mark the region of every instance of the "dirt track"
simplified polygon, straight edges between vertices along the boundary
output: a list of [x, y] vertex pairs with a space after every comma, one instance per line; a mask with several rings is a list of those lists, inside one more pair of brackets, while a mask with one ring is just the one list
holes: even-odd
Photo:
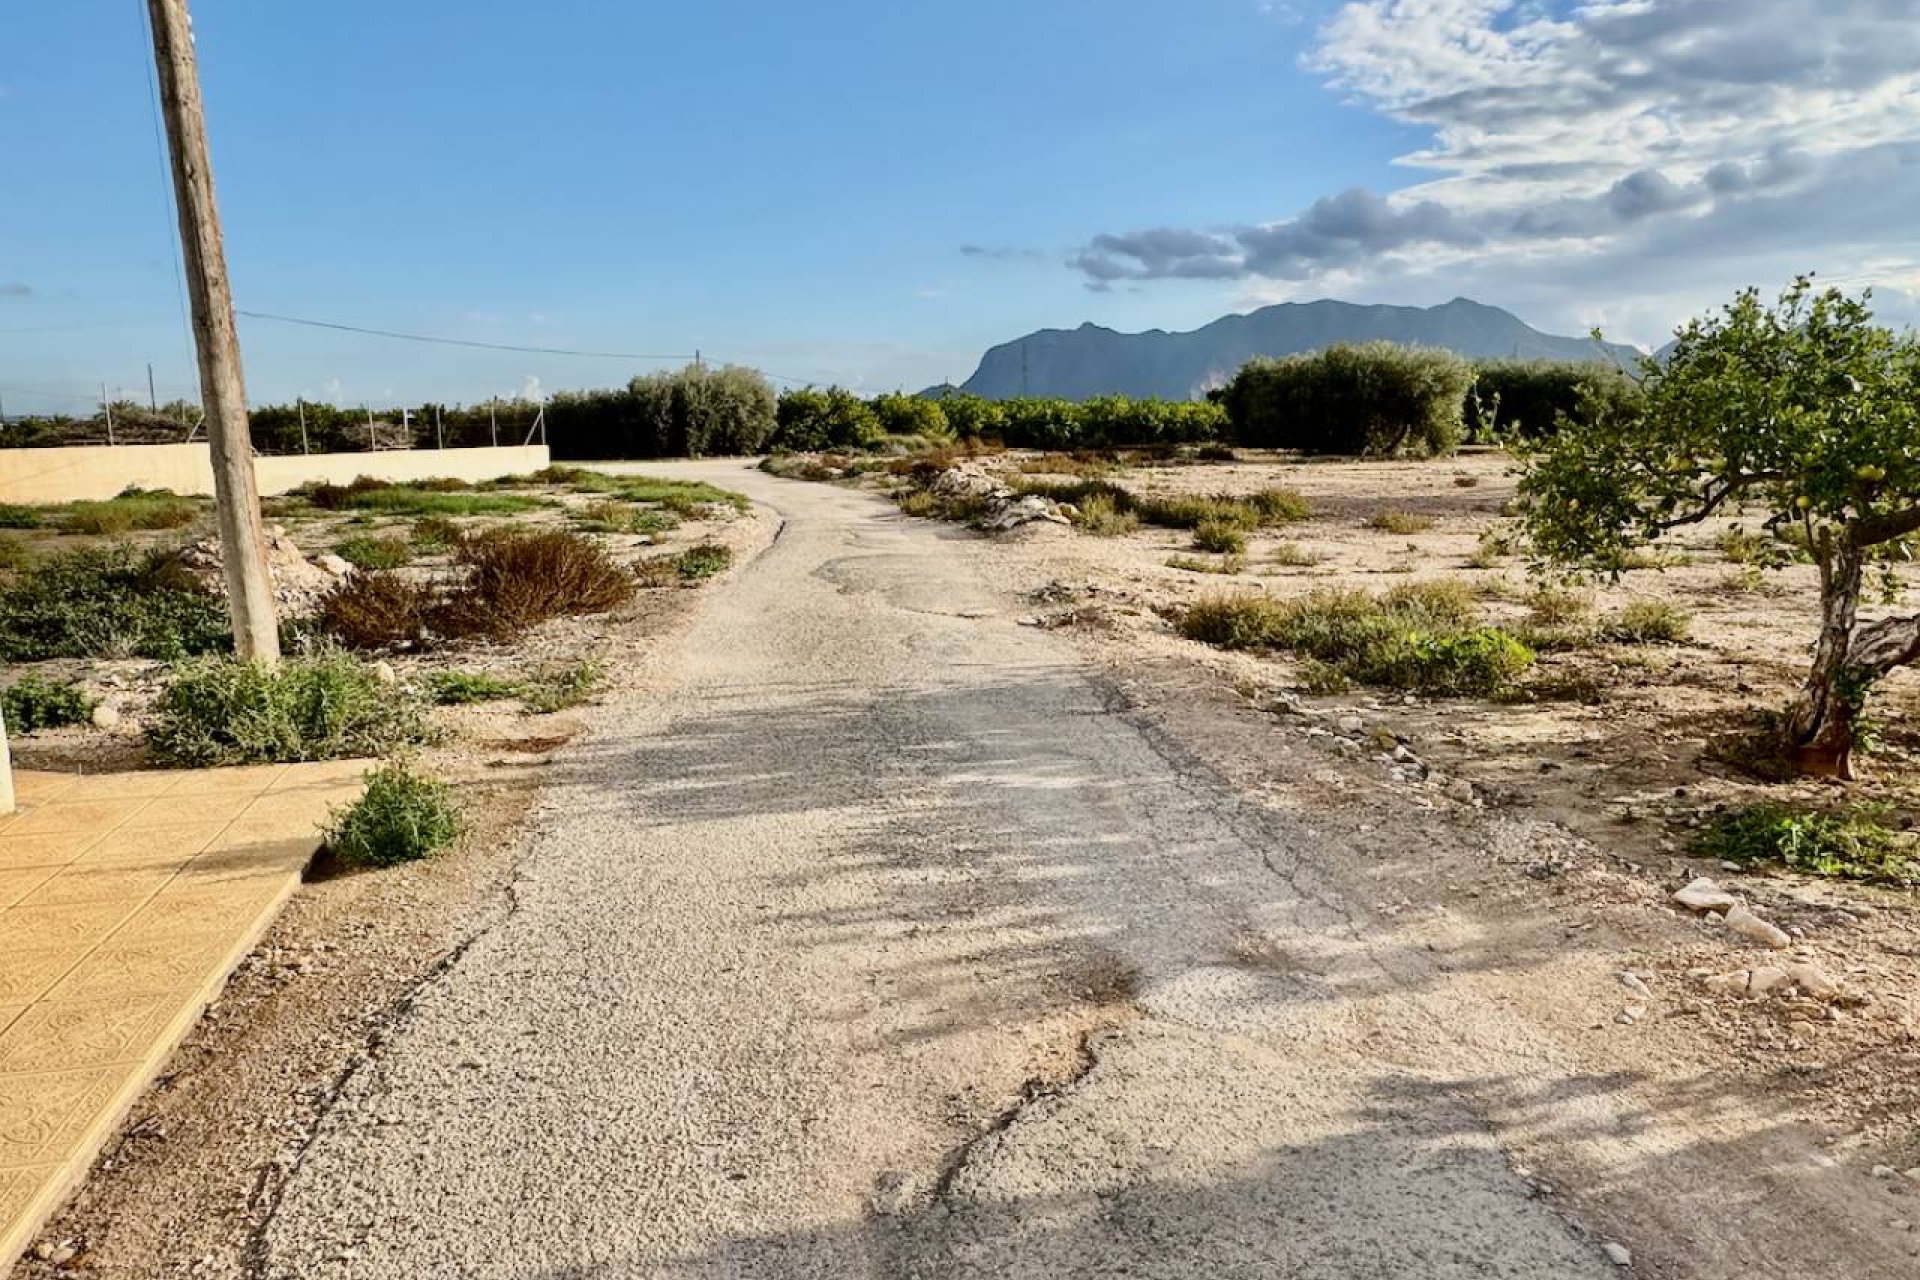
[[[274, 1276], [753, 1277], [844, 1276], [1599, 1277], [1618, 1273], [1583, 1205], [1634, 1248], [1639, 1275], [1876, 1277], [1908, 1274], [1910, 1234], [1867, 1230], [1850, 1209], [1863, 1190], [1803, 1133], [1767, 1123], [1765, 1100], [1721, 1095], [1707, 1081], [1600, 1074], [1536, 1014], [1560, 983], [1605, 979], [1604, 957], [1501, 975], [1524, 938], [1480, 937], [1466, 966], [1460, 937], [1413, 936], [1361, 903], [1353, 849], [1256, 798], [1189, 747], [1179, 712], [1102, 676], [1067, 639], [1018, 625], [1022, 609], [966, 534], [900, 517], [872, 497], [709, 465], [649, 469], [719, 480], [774, 505], [787, 521], [773, 547], [712, 600], [669, 662], [672, 692], [663, 702], [610, 705], [557, 767], [510, 902], [351, 1078], [296, 1167], [268, 1228], [265, 1272]], [[1389, 826], [1370, 861], [1445, 854], [1445, 836]], [[1508, 1153], [1521, 1145], [1551, 1162], [1523, 1176]], [[1546, 1175], [1584, 1183], [1543, 1193]]]

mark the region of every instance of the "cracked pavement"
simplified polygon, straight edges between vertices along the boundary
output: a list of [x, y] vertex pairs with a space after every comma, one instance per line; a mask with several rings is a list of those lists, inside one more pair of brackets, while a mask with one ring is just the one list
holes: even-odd
[[532, 827], [512, 905], [417, 996], [370, 1061], [352, 1075], [293, 1170], [264, 1236], [261, 1273], [277, 1277], [1093, 1277], [1596, 1277], [1618, 1274], [1596, 1244], [1539, 1199], [1387, 1009], [1395, 981], [1368, 950], [1357, 911], [1316, 876], [1312, 837], [1235, 793], [1130, 708], [1061, 638], [1016, 625], [1019, 611], [951, 541], [967, 534], [899, 516], [875, 498], [708, 463], [642, 469], [714, 480], [772, 505], [787, 522], [771, 549], [714, 592], [678, 652], [667, 697], [600, 707], [592, 731], [562, 753]]

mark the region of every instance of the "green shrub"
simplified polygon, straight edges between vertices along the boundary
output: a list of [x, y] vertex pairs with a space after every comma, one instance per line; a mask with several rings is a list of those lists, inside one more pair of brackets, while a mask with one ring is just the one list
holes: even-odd
[[1906, 885], [1920, 883], [1920, 862], [1913, 833], [1893, 830], [1886, 824], [1884, 811], [1862, 808], [1836, 813], [1803, 810], [1768, 802], [1719, 816], [1698, 835], [1693, 849], [1701, 856], [1749, 865], [1778, 862], [1800, 872], [1831, 877]]
[[1172, 556], [1166, 562], [1166, 567], [1180, 571], [1203, 574], [1233, 576], [1245, 571], [1245, 561], [1243, 556], [1236, 554], [1227, 554], [1216, 560], [1209, 560], [1191, 556]]
[[820, 390], [810, 388], [787, 391], [779, 397], [776, 415], [777, 425], [767, 445], [776, 451], [817, 451], [829, 449], [873, 449], [883, 442], [888, 431], [875, 410], [854, 393], [836, 387]]
[[161, 692], [148, 738], [155, 757], [164, 763], [192, 767], [233, 764], [306, 761], [378, 756], [426, 739], [428, 732], [420, 703], [380, 680], [373, 670], [344, 652], [324, 651], [309, 657], [286, 659], [274, 667], [219, 658], [203, 658], [180, 664]]
[[1401, 536], [1410, 536], [1431, 530], [1435, 522], [1432, 518], [1399, 509], [1391, 508], [1377, 513], [1367, 520], [1367, 526], [1375, 530]]
[[1637, 600], [1626, 605], [1603, 622], [1599, 633], [1601, 638], [1615, 643], [1632, 644], [1681, 644], [1689, 638], [1692, 619], [1687, 612], [1669, 602], [1654, 600]]
[[96, 703], [75, 683], [58, 683], [32, 672], [21, 676], [0, 695], [0, 708], [7, 731], [24, 735], [44, 729], [89, 723]]
[[449, 785], [421, 773], [405, 760], [386, 763], [368, 775], [365, 792], [356, 802], [336, 811], [325, 833], [327, 847], [347, 866], [386, 867], [427, 858], [452, 845], [464, 828]]
[[467, 705], [518, 698], [522, 691], [522, 683], [481, 672], [450, 670], [434, 672], [425, 678], [424, 687], [428, 699], [436, 705]]
[[0, 589], [0, 660], [22, 662], [75, 657], [140, 657], [169, 660], [225, 648], [231, 641], [224, 601], [185, 581], [169, 552], [140, 553], [126, 547], [84, 549], [46, 557], [28, 574]]
[[681, 579], [687, 581], [695, 581], [714, 576], [726, 570], [733, 562], [733, 554], [730, 548], [717, 543], [702, 543], [686, 549], [674, 559], [674, 567]]
[[41, 527], [45, 522], [44, 508], [28, 505], [0, 503], [0, 528], [13, 529], [33, 529]]
[[1606, 362], [1523, 360], [1488, 360], [1475, 363], [1473, 385], [1467, 400], [1467, 418], [1477, 439], [1486, 441], [1518, 436], [1537, 439], [1557, 431], [1563, 421], [1580, 422], [1604, 405], [1609, 411], [1627, 411], [1639, 403], [1639, 386], [1627, 373]]
[[537, 714], [551, 714], [584, 704], [599, 687], [603, 674], [602, 667], [597, 662], [583, 662], [565, 668], [544, 672], [522, 686], [521, 696], [527, 709]]
[[1303, 547], [1296, 543], [1284, 542], [1274, 547], [1269, 557], [1272, 562], [1281, 566], [1302, 568], [1313, 567], [1325, 562], [1327, 557], [1324, 553]]
[[1563, 585], [1542, 584], [1529, 594], [1527, 601], [1530, 610], [1529, 621], [1539, 627], [1557, 627], [1584, 622], [1592, 616], [1595, 607], [1592, 595]]
[[581, 527], [594, 532], [655, 536], [680, 526], [680, 517], [669, 511], [640, 506], [616, 500], [606, 500], [591, 504], [582, 511]]
[[1216, 396], [1230, 419], [1233, 443], [1251, 447], [1293, 449], [1316, 454], [1391, 456], [1405, 452], [1426, 455], [1451, 454], [1464, 434], [1464, 401], [1473, 373], [1466, 361], [1449, 352], [1377, 342], [1358, 346], [1340, 344], [1317, 353], [1251, 361]]
[[1265, 595], [1246, 595], [1196, 603], [1181, 622], [1186, 636], [1225, 648], [1285, 648], [1329, 666], [1355, 682], [1440, 694], [1488, 696], [1499, 692], [1534, 661], [1533, 653], [1510, 634], [1478, 623], [1470, 592], [1458, 582], [1412, 583], [1378, 598], [1359, 590], [1325, 589], [1283, 603]]
[[674, 371], [643, 375], [616, 390], [561, 393], [547, 405], [548, 438], [555, 458], [575, 459], [690, 457], [759, 453], [775, 429], [776, 396], [764, 376], [749, 368], [695, 364]]
[[871, 408], [885, 433], [892, 436], [915, 437], [932, 442], [951, 440], [951, 432], [946, 415], [938, 402], [918, 396], [887, 392], [871, 400]]
[[1194, 546], [1201, 551], [1237, 555], [1245, 551], [1247, 543], [1245, 532], [1235, 523], [1214, 519], [1201, 521], [1194, 529]]
[[637, 503], [672, 504], [683, 509], [698, 505], [713, 506], [728, 506], [743, 512], [751, 508], [751, 502], [742, 494], [703, 482], [674, 480], [645, 476], [617, 476], [612, 492], [625, 501]]
[[1716, 545], [1728, 561], [1735, 564], [1766, 569], [1782, 567], [1797, 560], [1803, 560], [1807, 557], [1795, 544], [1767, 532], [1755, 532], [1736, 527], [1724, 531], [1716, 541]]
[[415, 548], [407, 537], [394, 535], [359, 535], [346, 539], [335, 545], [334, 550], [342, 559], [362, 570], [387, 570], [403, 567], [415, 558]]
[[34, 563], [35, 557], [26, 543], [22, 539], [7, 537], [0, 537], [0, 571], [17, 572], [25, 569]]

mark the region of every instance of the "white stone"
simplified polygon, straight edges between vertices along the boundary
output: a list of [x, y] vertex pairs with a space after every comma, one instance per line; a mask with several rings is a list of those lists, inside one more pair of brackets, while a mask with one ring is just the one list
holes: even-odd
[[1632, 1264], [1632, 1253], [1627, 1247], [1616, 1242], [1607, 1242], [1602, 1246], [1603, 1251], [1611, 1262], [1615, 1265], [1622, 1268], [1630, 1268]]
[[1742, 937], [1773, 949], [1785, 949], [1791, 945], [1792, 939], [1784, 930], [1762, 918], [1743, 905], [1736, 905], [1725, 915], [1726, 923], [1730, 931]]
[[1785, 965], [1785, 970], [1794, 983], [1810, 996], [1822, 1000], [1833, 1000], [1843, 995], [1843, 988], [1816, 964], [1803, 962]]
[[353, 566], [343, 558], [335, 554], [328, 553], [317, 557], [314, 563], [321, 569], [336, 577], [345, 577], [353, 573]]
[[1365, 722], [1360, 716], [1349, 714], [1340, 717], [1336, 722], [1336, 727], [1344, 733], [1358, 733], [1363, 731], [1365, 727]]
[[1739, 899], [1722, 888], [1711, 878], [1699, 877], [1673, 894], [1673, 901], [1694, 911], [1728, 911], [1739, 905]]
[[96, 729], [111, 730], [119, 726], [123, 718], [119, 710], [108, 703], [102, 702], [94, 707], [91, 714], [91, 722]]

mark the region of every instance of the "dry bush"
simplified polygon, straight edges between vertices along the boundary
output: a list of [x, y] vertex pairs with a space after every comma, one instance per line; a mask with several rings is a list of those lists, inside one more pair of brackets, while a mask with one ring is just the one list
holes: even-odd
[[316, 614], [321, 628], [352, 650], [373, 651], [408, 647], [422, 641], [435, 602], [432, 589], [389, 571], [356, 572], [321, 600]]
[[635, 592], [634, 577], [610, 556], [602, 544], [579, 534], [554, 530], [525, 532], [502, 530], [467, 538], [455, 552], [455, 563], [466, 576], [430, 619], [433, 631], [450, 638], [477, 636], [507, 638], [562, 615], [608, 612], [629, 600]]

